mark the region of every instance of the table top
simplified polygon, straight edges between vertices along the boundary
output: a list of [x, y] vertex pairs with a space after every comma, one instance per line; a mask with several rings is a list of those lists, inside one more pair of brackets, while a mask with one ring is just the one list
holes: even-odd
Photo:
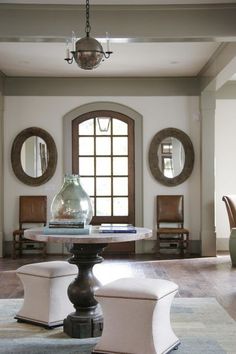
[[152, 230], [147, 228], [136, 227], [137, 233], [99, 233], [99, 226], [93, 226], [90, 235], [69, 235], [63, 234], [65, 235], [59, 234], [44, 234], [43, 228], [31, 228], [24, 231], [24, 237], [36, 241], [64, 243], [108, 243], [135, 241], [150, 238], [152, 235]]

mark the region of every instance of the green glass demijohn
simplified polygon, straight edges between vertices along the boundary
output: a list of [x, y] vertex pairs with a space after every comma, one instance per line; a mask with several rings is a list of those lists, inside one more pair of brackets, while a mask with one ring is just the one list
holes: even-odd
[[93, 213], [90, 198], [82, 187], [80, 183], [80, 179], [79, 175], [69, 174], [65, 175], [64, 182], [62, 186], [60, 191], [54, 196], [51, 206], [51, 215], [53, 221], [60, 221], [58, 220], [82, 222], [86, 225], [88, 225], [92, 219]]

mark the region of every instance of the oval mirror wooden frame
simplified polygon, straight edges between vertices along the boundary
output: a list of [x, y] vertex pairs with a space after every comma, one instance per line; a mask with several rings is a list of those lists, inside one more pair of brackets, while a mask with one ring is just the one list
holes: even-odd
[[[172, 128], [167, 128], [158, 132], [153, 138], [150, 145], [149, 150], [149, 166], [152, 174], [155, 179], [164, 185], [169, 186], [176, 186], [184, 182], [191, 174], [193, 169], [194, 161], [194, 151], [192, 143], [190, 139], [187, 134], [182, 131], [178, 129]], [[185, 155], [185, 160], [183, 169], [181, 173], [173, 178], [169, 178], [165, 176], [159, 167], [159, 160], [157, 152], [160, 144], [166, 137], [173, 137], [179, 140], [182, 144], [184, 149]]]
[[[57, 162], [57, 151], [55, 143], [51, 135], [46, 131], [40, 128], [36, 127], [31, 127], [24, 130], [17, 135], [13, 142], [11, 153], [11, 162], [13, 170], [16, 176], [19, 180], [25, 184], [32, 186], [38, 186], [43, 184], [50, 180], [54, 173], [56, 168]], [[38, 136], [44, 140], [47, 146], [48, 154], [48, 165], [46, 170], [41, 176], [37, 177], [32, 177], [26, 174], [22, 168], [21, 159], [21, 150], [24, 142], [31, 136]]]

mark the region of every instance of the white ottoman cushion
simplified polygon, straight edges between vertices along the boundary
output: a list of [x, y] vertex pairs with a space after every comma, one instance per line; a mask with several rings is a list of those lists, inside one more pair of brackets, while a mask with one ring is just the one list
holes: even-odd
[[107, 284], [103, 286], [96, 291], [96, 297], [107, 297], [128, 298], [133, 299], [135, 294], [135, 299], [150, 299], [156, 300], [168, 295], [168, 294], [178, 290], [178, 285], [173, 282], [161, 279], [152, 279], [146, 278], [142, 279], [138, 278], [122, 278]]
[[111, 354], [115, 353], [126, 354], [162, 354], [167, 353], [179, 344], [179, 341], [172, 329], [170, 323], [170, 307], [173, 299], [178, 290], [178, 285], [167, 280], [157, 279], [123, 278], [106, 285], [95, 291], [95, 296], [102, 308], [104, 319], [104, 326], [101, 338], [92, 353], [104, 353]]
[[62, 325], [64, 319], [69, 313], [74, 312], [74, 308], [67, 295], [67, 290], [69, 285], [74, 279], [78, 273], [77, 266], [70, 264], [65, 261], [52, 261], [50, 262], [44, 262], [25, 265], [17, 269], [17, 274], [23, 283], [24, 291], [24, 302], [22, 307], [16, 316], [17, 319], [30, 322], [44, 325], [48, 327], [54, 327], [52, 326]]
[[42, 277], [51, 278], [77, 274], [77, 267], [65, 261], [51, 261], [49, 262], [45, 262], [29, 264], [22, 266], [21, 267], [17, 269], [17, 274], [21, 273], [22, 274], [26, 274], [34, 276], [38, 276]]

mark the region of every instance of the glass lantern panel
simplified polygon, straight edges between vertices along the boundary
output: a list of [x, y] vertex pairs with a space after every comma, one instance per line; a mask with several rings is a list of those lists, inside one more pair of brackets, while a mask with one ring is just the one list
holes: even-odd
[[93, 137], [80, 137], [79, 140], [79, 155], [94, 155], [94, 141]]
[[128, 194], [128, 178], [126, 177], [114, 177], [113, 180], [113, 195], [119, 196], [124, 195], [122, 196], [127, 196]]
[[96, 200], [96, 215], [99, 216], [111, 216], [111, 198], [101, 198], [97, 197]]
[[94, 133], [94, 119], [92, 118], [93, 119], [89, 119], [79, 124], [79, 132], [78, 130], [79, 135], [93, 135]]
[[116, 155], [128, 155], [128, 138], [126, 137], [114, 137], [113, 140], [113, 154]]
[[82, 176], [88, 175], [89, 176], [93, 176], [94, 174], [94, 158], [92, 157], [79, 157], [79, 175]]
[[110, 155], [111, 153], [111, 141], [110, 137], [97, 137], [96, 140], [96, 155]]
[[128, 197], [126, 198], [113, 198], [113, 215], [116, 216], [127, 216], [128, 214]]
[[111, 194], [111, 178], [107, 177], [97, 177], [96, 182], [96, 192], [97, 196], [110, 196]]
[[113, 175], [122, 175], [120, 176], [128, 175], [128, 158], [126, 157], [114, 157], [113, 160]]
[[113, 135], [128, 135], [128, 124], [120, 120], [116, 119], [113, 118]]
[[100, 176], [111, 175], [111, 158], [109, 157], [97, 157], [96, 160], [96, 175]]

